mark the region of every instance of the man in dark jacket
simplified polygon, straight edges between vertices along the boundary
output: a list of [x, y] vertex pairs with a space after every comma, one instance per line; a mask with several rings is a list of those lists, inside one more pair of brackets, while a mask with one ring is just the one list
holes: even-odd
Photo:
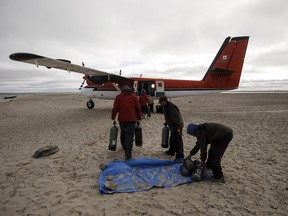
[[[194, 155], [200, 150], [200, 155], [201, 163], [204, 169], [206, 168], [211, 168], [213, 173], [213, 177], [212, 181], [216, 182], [220, 182], [224, 183], [225, 181], [221, 165], [221, 160], [228, 145], [233, 137], [233, 130], [230, 128], [218, 123], [206, 123], [198, 125], [192, 123], [187, 126], [187, 134], [197, 137], [197, 141], [195, 146], [190, 152], [188, 158]], [[207, 148], [208, 144], [211, 144], [208, 154], [208, 160], [207, 157]], [[207, 163], [206, 161], [207, 158]]]
[[176, 155], [175, 160], [183, 159], [184, 157], [183, 148], [182, 131], [183, 125], [184, 127], [182, 116], [181, 116], [179, 108], [174, 104], [168, 101], [166, 96], [162, 96], [159, 100], [159, 103], [163, 108], [164, 113], [165, 117], [165, 123], [163, 124], [167, 124], [169, 128], [170, 132], [170, 148], [165, 152], [166, 154], [174, 156], [176, 152]]
[[135, 124], [137, 120], [141, 120], [141, 113], [140, 106], [138, 100], [136, 96], [128, 86], [123, 86], [122, 88], [122, 92], [118, 95], [116, 97], [114, 101], [112, 112], [111, 119], [114, 120], [118, 112], [118, 119], [120, 127], [121, 132], [120, 137], [121, 144], [123, 149], [125, 152], [126, 159], [131, 159], [132, 157], [133, 139], [135, 131]]

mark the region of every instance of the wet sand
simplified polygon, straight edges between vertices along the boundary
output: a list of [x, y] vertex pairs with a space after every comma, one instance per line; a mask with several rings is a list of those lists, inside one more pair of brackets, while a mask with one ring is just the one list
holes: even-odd
[[[287, 215], [288, 209], [288, 161], [287, 157], [288, 135], [288, 93], [252, 93], [248, 94], [236, 93], [234, 94], [213, 94], [199, 95], [171, 100], [180, 108], [186, 126], [190, 123], [218, 122], [231, 127], [234, 131], [234, 138], [228, 147], [222, 161], [223, 169], [226, 180], [226, 184], [206, 182], [194, 183], [168, 188], [159, 188], [137, 193], [120, 193], [112, 195], [101, 194], [98, 189], [98, 181], [100, 170], [99, 165], [118, 159], [124, 159], [124, 153], [119, 144], [115, 152], [108, 150], [109, 130], [112, 125], [111, 116], [112, 101], [95, 100], [95, 107], [92, 111], [86, 108], [87, 99], [83, 96], [74, 94], [68, 95], [51, 95], [20, 97], [0, 102], [0, 120], [1, 124], [0, 137], [0, 168], [1, 172], [0, 183], [0, 215], [187, 215]], [[146, 157], [166, 159], [174, 159], [163, 154], [164, 150], [160, 147], [163, 115], [153, 113], [151, 118], [145, 118], [142, 122], [144, 144], [141, 148], [134, 146], [133, 151], [133, 157]], [[61, 150], [55, 154], [41, 159], [31, 158], [36, 150], [47, 145], [57, 145]], [[183, 137], [186, 156], [194, 145], [196, 139], [184, 133]], [[195, 158], [200, 158], [198, 153]]]

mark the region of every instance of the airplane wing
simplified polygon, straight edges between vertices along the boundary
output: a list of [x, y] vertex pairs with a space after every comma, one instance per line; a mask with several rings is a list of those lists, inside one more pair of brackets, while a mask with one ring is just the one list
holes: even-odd
[[12, 60], [33, 64], [37, 66], [44, 66], [48, 68], [48, 69], [53, 68], [64, 70], [71, 72], [84, 73], [82, 74], [88, 75], [91, 77], [106, 77], [105, 80], [113, 82], [118, 81], [131, 81], [131, 79], [117, 75], [110, 73], [97, 70], [78, 65], [72, 64], [69, 60], [61, 59], [54, 59], [34, 54], [28, 53], [13, 53], [8, 57]]

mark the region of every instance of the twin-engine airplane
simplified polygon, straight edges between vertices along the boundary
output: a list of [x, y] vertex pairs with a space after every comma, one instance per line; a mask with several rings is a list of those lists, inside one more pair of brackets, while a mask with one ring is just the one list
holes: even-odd
[[104, 99], [114, 99], [119, 93], [122, 85], [127, 85], [134, 88], [136, 93], [140, 94], [142, 89], [145, 89], [147, 94], [155, 98], [165, 95], [169, 98], [188, 96], [199, 93], [215, 91], [219, 92], [221, 91], [237, 89], [238, 88], [247, 47], [249, 38], [248, 36], [244, 36], [240, 37], [227, 37], [224, 41], [221, 47], [202, 80], [198, 81], [169, 79], [151, 78], [133, 77], [129, 78], [81, 66], [73, 64], [70, 61], [62, 59], [54, 59], [28, 53], [15, 53], [10, 55], [9, 58], [13, 60], [33, 64], [47, 67], [48, 69], [53, 68], [85, 74], [83, 84], [86, 80], [87, 85], [80, 92], [89, 97], [89, 101], [87, 103], [87, 107], [91, 110], [94, 106], [93, 98]]

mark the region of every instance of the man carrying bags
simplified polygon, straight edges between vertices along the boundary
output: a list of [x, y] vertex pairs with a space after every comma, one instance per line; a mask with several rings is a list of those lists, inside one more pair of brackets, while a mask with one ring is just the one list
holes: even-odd
[[133, 138], [134, 138], [135, 128], [135, 124], [137, 120], [141, 120], [141, 116], [142, 116], [139, 103], [137, 98], [133, 93], [131, 88], [125, 85], [121, 88], [122, 92], [118, 95], [116, 97], [114, 101], [111, 117], [112, 121], [116, 118], [117, 112], [118, 114], [118, 119], [120, 127], [121, 132], [120, 137], [121, 144], [123, 149], [124, 149], [126, 158], [127, 160], [132, 158]]
[[182, 116], [181, 116], [179, 108], [174, 104], [168, 101], [167, 96], [163, 96], [159, 98], [159, 103], [163, 108], [164, 113], [165, 117], [165, 123], [163, 124], [167, 124], [171, 133], [170, 138], [170, 148], [164, 153], [168, 155], [174, 156], [176, 152], [175, 160], [183, 160], [184, 156], [183, 150], [182, 129], [184, 125], [183, 122]]

